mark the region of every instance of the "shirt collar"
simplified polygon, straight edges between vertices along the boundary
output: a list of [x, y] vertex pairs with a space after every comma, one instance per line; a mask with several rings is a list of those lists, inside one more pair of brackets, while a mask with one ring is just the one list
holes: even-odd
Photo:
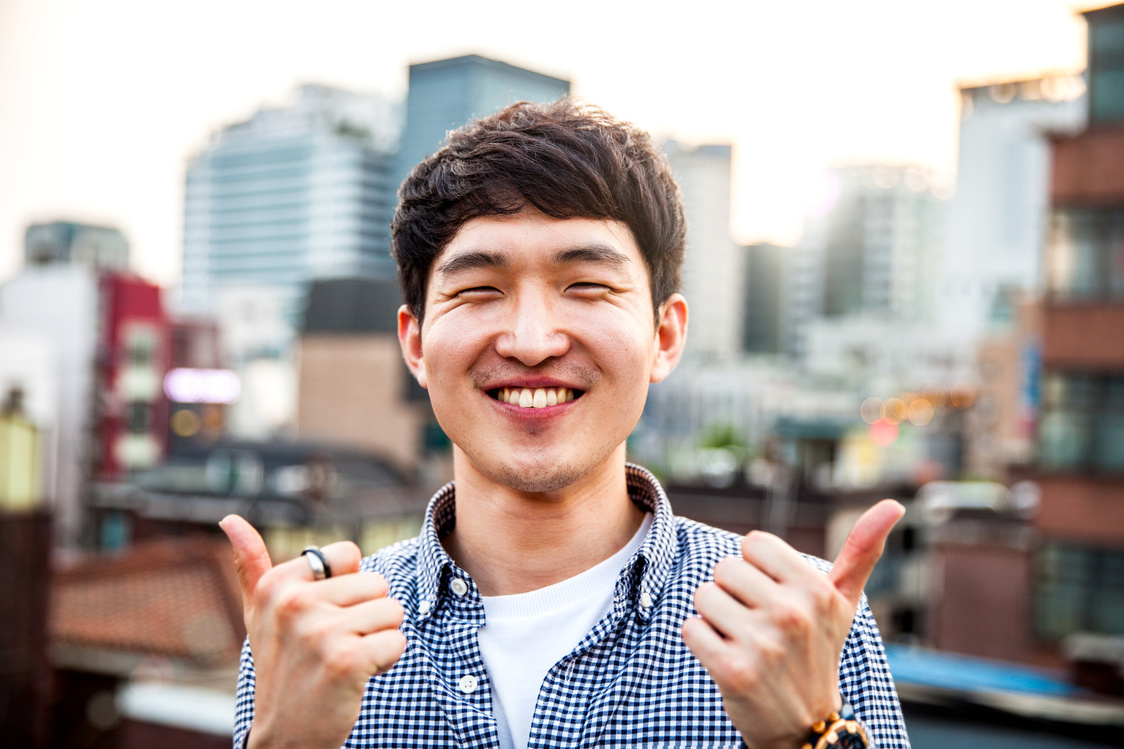
[[[617, 585], [613, 608], [620, 610], [634, 605], [641, 619], [648, 619], [654, 610], [674, 562], [676, 539], [672, 509], [663, 489], [651, 473], [639, 466], [626, 464], [626, 484], [630, 499], [640, 508], [655, 515], [653, 523], [642, 545], [626, 564]], [[418, 620], [425, 621], [440, 608], [441, 597], [447, 597], [447, 580], [455, 575], [470, 582], [469, 600], [477, 600], [476, 590], [468, 575], [458, 569], [439, 540], [455, 527], [455, 485], [450, 481], [430, 499], [419, 540], [418, 559], [418, 601], [426, 605], [418, 611]]]

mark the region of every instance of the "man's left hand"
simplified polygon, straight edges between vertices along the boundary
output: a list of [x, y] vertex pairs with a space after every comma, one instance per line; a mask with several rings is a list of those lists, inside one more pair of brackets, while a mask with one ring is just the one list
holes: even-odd
[[864, 586], [882, 552], [888, 534], [906, 510], [894, 500], [883, 500], [867, 511], [854, 526], [828, 575], [824, 575], [775, 535], [753, 530], [742, 541], [742, 558], [729, 557], [716, 564], [713, 581], [699, 586], [694, 601], [701, 618], [688, 619], [682, 630], [684, 641], [716, 682], [724, 698], [724, 708], [750, 749], [794, 749], [807, 735], [812, 725], [842, 707], [838, 681], [839, 662]]

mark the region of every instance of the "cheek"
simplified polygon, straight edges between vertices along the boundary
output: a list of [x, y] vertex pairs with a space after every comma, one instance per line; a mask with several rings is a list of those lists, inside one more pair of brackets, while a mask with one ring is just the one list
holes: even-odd
[[479, 326], [470, 325], [467, 320], [450, 316], [440, 320], [427, 330], [423, 331], [422, 342], [422, 350], [426, 365], [427, 373], [431, 378], [438, 376], [443, 372], [453, 369], [470, 359], [482, 344], [476, 339], [483, 339]]

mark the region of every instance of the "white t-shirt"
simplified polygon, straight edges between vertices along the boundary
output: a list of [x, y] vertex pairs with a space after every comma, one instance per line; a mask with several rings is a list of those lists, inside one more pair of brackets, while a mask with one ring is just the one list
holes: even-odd
[[625, 564], [641, 545], [653, 521], [653, 515], [648, 513], [635, 535], [621, 550], [597, 565], [567, 580], [527, 593], [503, 596], [482, 596], [487, 624], [478, 630], [478, 642], [491, 685], [493, 709], [498, 725], [501, 749], [526, 749], [539, 690], [546, 675], [552, 666], [572, 651], [611, 609], [616, 581]]

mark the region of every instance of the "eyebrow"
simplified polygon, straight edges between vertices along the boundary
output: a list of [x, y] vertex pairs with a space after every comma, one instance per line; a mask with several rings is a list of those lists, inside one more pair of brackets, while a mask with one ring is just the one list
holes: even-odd
[[484, 268], [503, 268], [509, 265], [508, 259], [504, 254], [484, 251], [469, 251], [450, 258], [437, 267], [436, 274], [446, 276], [469, 270]]
[[[474, 250], [458, 254], [442, 263], [436, 268], [436, 273], [443, 276], [449, 276], [460, 272], [485, 268], [507, 268], [510, 264], [507, 254], [480, 250]], [[564, 265], [582, 262], [606, 264], [617, 266], [627, 265], [630, 261], [628, 256], [607, 245], [594, 243], [589, 245], [563, 250], [555, 254], [553, 259], [555, 264]]]

